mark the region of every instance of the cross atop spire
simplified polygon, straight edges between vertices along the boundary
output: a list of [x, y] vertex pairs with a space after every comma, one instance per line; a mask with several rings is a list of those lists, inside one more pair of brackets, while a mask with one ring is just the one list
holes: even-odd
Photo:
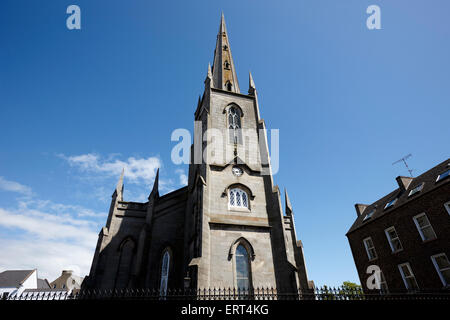
[[240, 93], [240, 91], [235, 68], [234, 63], [231, 52], [225, 21], [223, 13], [222, 14], [219, 28], [219, 32], [217, 36], [216, 45], [214, 56], [213, 73], [213, 87], [228, 91]]

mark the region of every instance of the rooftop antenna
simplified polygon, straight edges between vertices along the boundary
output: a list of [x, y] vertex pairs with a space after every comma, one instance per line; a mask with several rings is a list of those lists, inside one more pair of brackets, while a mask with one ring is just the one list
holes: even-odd
[[406, 160], [412, 156], [413, 155], [409, 154], [400, 159], [394, 162], [392, 165], [396, 164], [400, 162], [403, 162], [407, 169], [411, 177], [413, 177], [412, 172], [413, 170], [409, 168], [408, 164], [407, 164]]

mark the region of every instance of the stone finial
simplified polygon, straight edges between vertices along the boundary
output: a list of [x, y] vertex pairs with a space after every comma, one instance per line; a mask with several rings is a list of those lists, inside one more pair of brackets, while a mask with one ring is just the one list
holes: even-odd
[[285, 199], [286, 215], [290, 216], [291, 214], [292, 216], [293, 211], [289, 196], [288, 197], [287, 189], [285, 189]]
[[255, 85], [251, 72], [249, 72], [249, 88], [248, 92], [250, 95], [254, 95], [254, 94], [256, 90]]
[[207, 77], [208, 79], [212, 79], [212, 74], [211, 65], [209, 61], [208, 66]]
[[213, 74], [211, 69], [211, 65], [209, 62], [208, 64], [207, 77], [205, 79], [204, 84], [205, 82], [205, 87], [212, 87], [213, 78]]
[[225, 33], [227, 32], [226, 27], [224, 15], [223, 10], [221, 14], [221, 19], [220, 23], [219, 32], [221, 34], [225, 32]]
[[159, 169], [158, 167], [154, 181], [153, 187], [151, 192], [148, 198], [150, 201], [150, 198], [154, 197], [158, 197], [159, 195], [158, 186], [159, 188]]
[[118, 182], [115, 190], [113, 194], [113, 198], [114, 196], [118, 196], [121, 202], [123, 199], [123, 192], [124, 186], [123, 182], [124, 178], [124, 168], [123, 168]]

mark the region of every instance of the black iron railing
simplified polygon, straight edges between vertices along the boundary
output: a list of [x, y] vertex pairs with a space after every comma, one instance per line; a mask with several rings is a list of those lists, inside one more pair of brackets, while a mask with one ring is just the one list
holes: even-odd
[[250, 290], [242, 290], [234, 288], [219, 289], [215, 288], [203, 289], [169, 289], [165, 292], [161, 292], [156, 289], [90, 289], [67, 291], [43, 291], [23, 292], [23, 293], [9, 296], [6, 300], [80, 300], [105, 299], [109, 300], [113, 299], [128, 300], [243, 300], [348, 300], [450, 300], [450, 292], [435, 290], [430, 290], [426, 292], [396, 293], [383, 293], [375, 291], [368, 293], [359, 288], [350, 289], [346, 287], [334, 288], [323, 287], [307, 290], [299, 290], [298, 292], [290, 293], [279, 292], [273, 288], [257, 288]]

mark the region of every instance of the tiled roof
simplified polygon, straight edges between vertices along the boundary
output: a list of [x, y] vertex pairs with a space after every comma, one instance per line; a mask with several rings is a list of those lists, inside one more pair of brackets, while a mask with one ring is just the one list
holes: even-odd
[[8, 270], [1, 273], [0, 274], [0, 287], [7, 288], [11, 288], [13, 287], [18, 288], [22, 282], [23, 282], [31, 275], [34, 270]]
[[50, 284], [48, 283], [47, 279], [42, 279], [38, 278], [37, 281], [37, 288], [39, 289], [43, 289], [50, 288]]
[[[450, 158], [441, 163], [417, 177], [413, 179], [405, 191], [402, 192], [400, 188], [398, 188], [382, 198], [367, 206], [361, 214], [355, 221], [347, 233], [350, 233], [388, 213], [400, 206], [417, 198], [420, 194], [424, 194], [445, 184], [450, 181], [450, 176], [437, 182], [436, 180], [439, 175], [450, 169]], [[422, 184], [423, 182], [423, 187], [421, 191], [412, 196], [408, 196], [411, 190]], [[385, 209], [386, 204], [397, 197], [397, 200], [393, 206]], [[364, 221], [365, 215], [375, 209], [375, 211], [371, 218]]]

